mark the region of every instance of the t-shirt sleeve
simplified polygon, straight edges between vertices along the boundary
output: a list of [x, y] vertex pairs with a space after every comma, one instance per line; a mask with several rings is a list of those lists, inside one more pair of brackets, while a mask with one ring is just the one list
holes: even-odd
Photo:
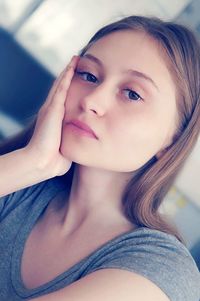
[[40, 193], [44, 186], [46, 182], [47, 181], [44, 181], [36, 184], [17, 191], [9, 194], [2, 197], [0, 197], [0, 222], [14, 209], [22, 203], [22, 202], [30, 197], [36, 197], [38, 193]]
[[141, 275], [147, 278], [156, 284], [168, 297], [172, 301], [200, 301], [200, 274], [196, 264], [188, 249], [173, 236], [156, 230], [149, 229], [149, 234], [147, 229], [144, 233], [138, 232], [137, 236], [130, 237], [116, 244], [115, 249], [111, 248], [104, 260], [89, 272], [93, 272], [96, 270], [107, 268], [113, 268], [124, 269]]

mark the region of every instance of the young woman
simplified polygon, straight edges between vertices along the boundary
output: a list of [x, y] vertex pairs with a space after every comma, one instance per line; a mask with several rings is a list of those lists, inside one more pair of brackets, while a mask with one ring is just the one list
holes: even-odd
[[1, 216], [0, 231], [0, 300], [85, 301], [113, 300], [136, 301], [198, 301], [200, 297], [200, 275], [197, 267], [174, 223], [159, 212], [159, 207], [196, 143], [200, 129], [200, 47], [193, 33], [183, 26], [170, 22], [165, 22], [159, 19], [140, 16], [130, 16], [105, 26], [100, 29], [61, 74], [54, 84], [46, 100], [31, 124], [19, 135], [1, 144], [0, 171], [0, 212]]

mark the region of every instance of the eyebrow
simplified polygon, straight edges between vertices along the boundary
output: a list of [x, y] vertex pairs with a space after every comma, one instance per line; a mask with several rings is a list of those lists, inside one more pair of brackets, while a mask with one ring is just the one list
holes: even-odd
[[[142, 72], [135, 70], [130, 69], [124, 72], [127, 73], [135, 77], [135, 76], [138, 77], [142, 78], [148, 81], [159, 91], [159, 89], [155, 82], [154, 82], [152, 78], [151, 78], [146, 74]], [[102, 69], [103, 67], [103, 63], [96, 57], [91, 54], [88, 53], [80, 57], [82, 58], [86, 58], [94, 62], [100, 66]]]

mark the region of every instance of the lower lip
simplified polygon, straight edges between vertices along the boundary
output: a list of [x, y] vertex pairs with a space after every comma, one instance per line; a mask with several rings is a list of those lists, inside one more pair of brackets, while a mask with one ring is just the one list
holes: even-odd
[[67, 123], [66, 126], [68, 126], [70, 129], [72, 131], [79, 134], [80, 135], [86, 136], [89, 137], [96, 139], [96, 138], [92, 133], [88, 132], [87, 131], [82, 129], [71, 123]]

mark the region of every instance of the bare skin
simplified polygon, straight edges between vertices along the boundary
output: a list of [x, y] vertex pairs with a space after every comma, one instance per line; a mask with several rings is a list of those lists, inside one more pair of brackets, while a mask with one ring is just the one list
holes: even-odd
[[[107, 242], [121, 234], [129, 231], [133, 229], [133, 225], [118, 221], [118, 224], [108, 224], [108, 221], [104, 220], [105, 224], [101, 221], [89, 221], [83, 225], [79, 226], [74, 232], [67, 235], [66, 232], [63, 232], [62, 225], [58, 214], [55, 214], [55, 211], [47, 210], [46, 215], [38, 222], [36, 224], [27, 239], [23, 253], [21, 268], [21, 273], [24, 285], [30, 289], [35, 288], [50, 281], [73, 266]], [[56, 203], [59, 199], [59, 198], [56, 199]]]
[[[123, 215], [121, 205], [121, 196], [128, 181], [132, 178], [139, 168], [155, 155], [158, 159], [164, 150], [171, 142], [176, 125], [176, 113], [175, 88], [164, 59], [156, 42], [144, 33], [128, 32], [118, 32], [103, 38], [95, 43], [87, 52], [98, 58], [103, 63], [101, 67], [88, 58], [81, 58], [77, 63], [74, 74], [69, 87], [65, 104], [65, 116], [63, 120], [62, 137], [60, 149], [63, 158], [77, 163], [71, 189], [69, 194], [62, 194], [50, 203], [45, 213], [35, 226], [28, 238], [22, 261], [22, 277], [27, 287], [32, 288], [48, 282], [88, 255], [104, 243], [119, 235], [136, 228]], [[90, 138], [72, 130], [65, 123], [73, 118], [86, 122], [96, 133], [99, 139]], [[133, 69], [146, 74], [154, 80], [154, 85], [140, 76], [133, 77], [121, 73], [127, 69]], [[83, 77], [79, 71], [92, 73], [98, 80], [94, 82]], [[130, 98], [127, 87], [142, 97], [136, 97]], [[58, 260], [52, 264], [52, 259], [55, 255]]]
[[[69, 121], [74, 118], [84, 121], [96, 132], [98, 139], [92, 139], [76, 133], [63, 123], [61, 151], [64, 156], [77, 163], [71, 191], [69, 197], [69, 206], [62, 225], [64, 231], [75, 230], [77, 225], [89, 219], [94, 220], [112, 220], [117, 223], [118, 219], [123, 219], [121, 204], [121, 196], [127, 183], [144, 164], [155, 155], [158, 159], [171, 142], [176, 126], [177, 112], [175, 94], [175, 87], [160, 48], [155, 41], [142, 32], [126, 32], [117, 32], [100, 39], [87, 50], [86, 54], [91, 54], [101, 60], [103, 67], [88, 58], [82, 58], [78, 61], [76, 70], [68, 91], [65, 120]], [[128, 69], [133, 69], [145, 73], [153, 80], [155, 84], [139, 76], [131, 76], [122, 72]], [[127, 91], [127, 87], [138, 93], [139, 97]], [[77, 72], [89, 72], [96, 78], [83, 74]]]

